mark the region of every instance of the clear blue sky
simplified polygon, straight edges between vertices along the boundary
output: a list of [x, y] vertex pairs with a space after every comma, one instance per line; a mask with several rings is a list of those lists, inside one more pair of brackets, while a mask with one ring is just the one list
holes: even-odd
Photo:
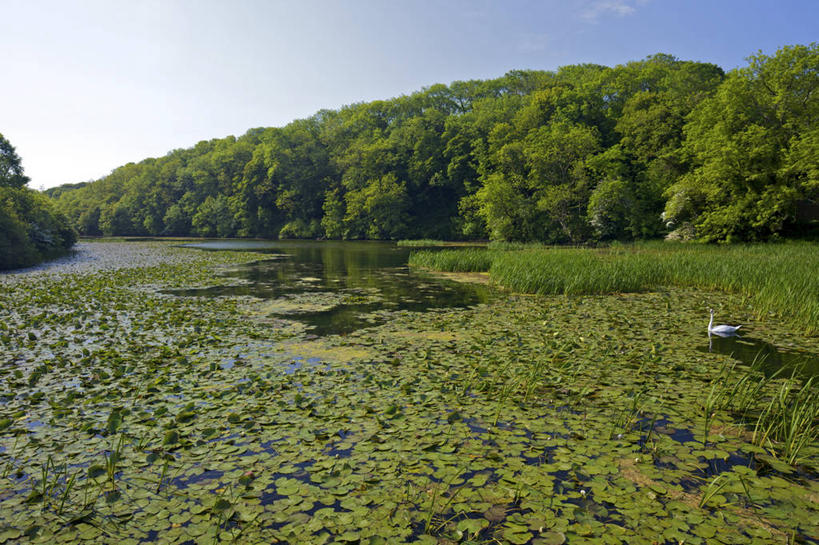
[[0, 131], [15, 145], [34, 189], [99, 178], [120, 165], [196, 144], [200, 140], [241, 134], [251, 127], [280, 126], [324, 108], [407, 94], [434, 83], [497, 77], [513, 69], [554, 69], [567, 64], [590, 62], [612, 66], [661, 52], [683, 59], [716, 63], [727, 70], [744, 65], [746, 57], [761, 50], [772, 55], [780, 46], [819, 41], [819, 0], [295, 0], [0, 0]]

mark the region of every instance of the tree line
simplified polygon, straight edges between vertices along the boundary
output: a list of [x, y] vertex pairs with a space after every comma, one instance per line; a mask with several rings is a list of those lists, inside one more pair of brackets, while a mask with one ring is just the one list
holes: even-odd
[[771, 56], [760, 54], [750, 57], [747, 66], [726, 73], [714, 64], [679, 60], [663, 53], [615, 67], [587, 64], [567, 66], [554, 71], [515, 70], [499, 78], [433, 85], [411, 95], [320, 111], [283, 127], [251, 129], [241, 136], [216, 139], [121, 167], [98, 181], [62, 186], [46, 191], [82, 235], [175, 235], [179, 236], [362, 239], [436, 238], [580, 243], [599, 240], [627, 240], [666, 236], [707, 240], [761, 240], [803, 234], [817, 227], [819, 207], [819, 48], [815, 44], [784, 47]]
[[67, 218], [56, 210], [52, 201], [42, 194], [26, 187], [29, 179], [24, 173], [21, 161], [14, 146], [0, 133], [0, 270], [31, 266], [42, 261], [66, 253], [76, 241], [76, 235]]

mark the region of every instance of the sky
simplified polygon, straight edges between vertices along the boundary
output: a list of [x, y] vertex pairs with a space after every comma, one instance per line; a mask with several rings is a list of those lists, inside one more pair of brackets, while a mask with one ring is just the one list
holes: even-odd
[[782, 46], [819, 41], [819, 0], [153, 0], [0, 0], [0, 131], [15, 147], [34, 189], [98, 179], [119, 166], [195, 145], [198, 141], [241, 134], [254, 127], [281, 126], [322, 109], [409, 94], [436, 83], [499, 77], [514, 69], [554, 70], [561, 66], [586, 62], [613, 66], [664, 52], [681, 59], [714, 63], [728, 70], [746, 65], [746, 58], [761, 51], [771, 55]]

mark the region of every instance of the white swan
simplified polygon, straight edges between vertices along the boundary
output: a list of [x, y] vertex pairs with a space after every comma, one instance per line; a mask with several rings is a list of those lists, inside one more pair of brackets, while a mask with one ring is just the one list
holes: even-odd
[[737, 326], [721, 325], [713, 326], [714, 310], [709, 308], [710, 312], [710, 320], [708, 325], [708, 329], [709, 335], [714, 334], [722, 337], [735, 336], [737, 335], [737, 330], [743, 326], [739, 325]]

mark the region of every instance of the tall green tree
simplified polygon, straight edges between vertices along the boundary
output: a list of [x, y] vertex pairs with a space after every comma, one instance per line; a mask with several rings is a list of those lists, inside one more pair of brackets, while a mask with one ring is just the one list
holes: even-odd
[[682, 61], [664, 53], [614, 67], [586, 64], [567, 66], [555, 71], [512, 71], [497, 79], [432, 85], [409, 95], [326, 110], [279, 128], [255, 128], [240, 136], [203, 141], [160, 157], [124, 165], [99, 181], [49, 191], [65, 214], [85, 233], [330, 238], [430, 238], [489, 237], [494, 239], [577, 243], [597, 239], [655, 238], [684, 223], [706, 240], [767, 237], [790, 233], [816, 208], [817, 141], [813, 87], [815, 46], [794, 46], [770, 58], [760, 56], [728, 78], [715, 64]]
[[17, 188], [25, 186], [29, 182], [29, 178], [25, 176], [20, 159], [11, 143], [0, 132], [0, 187], [12, 187]]
[[29, 266], [62, 254], [69, 250], [76, 241], [76, 233], [71, 227], [67, 218], [55, 210], [54, 203], [46, 195], [24, 187], [28, 180], [24, 175], [20, 159], [11, 143], [0, 133], [0, 270]]
[[819, 118], [819, 47], [815, 43], [808, 46], [787, 46], [772, 56], [760, 54], [749, 58], [749, 66], [732, 71], [713, 97], [702, 102], [692, 113], [686, 128], [685, 152], [690, 154], [694, 167], [667, 191], [666, 219], [676, 225], [690, 222], [699, 238], [706, 240], [758, 240], [780, 235], [795, 224], [800, 203], [816, 204], [819, 199], [819, 180], [817, 176], [817, 122]]

